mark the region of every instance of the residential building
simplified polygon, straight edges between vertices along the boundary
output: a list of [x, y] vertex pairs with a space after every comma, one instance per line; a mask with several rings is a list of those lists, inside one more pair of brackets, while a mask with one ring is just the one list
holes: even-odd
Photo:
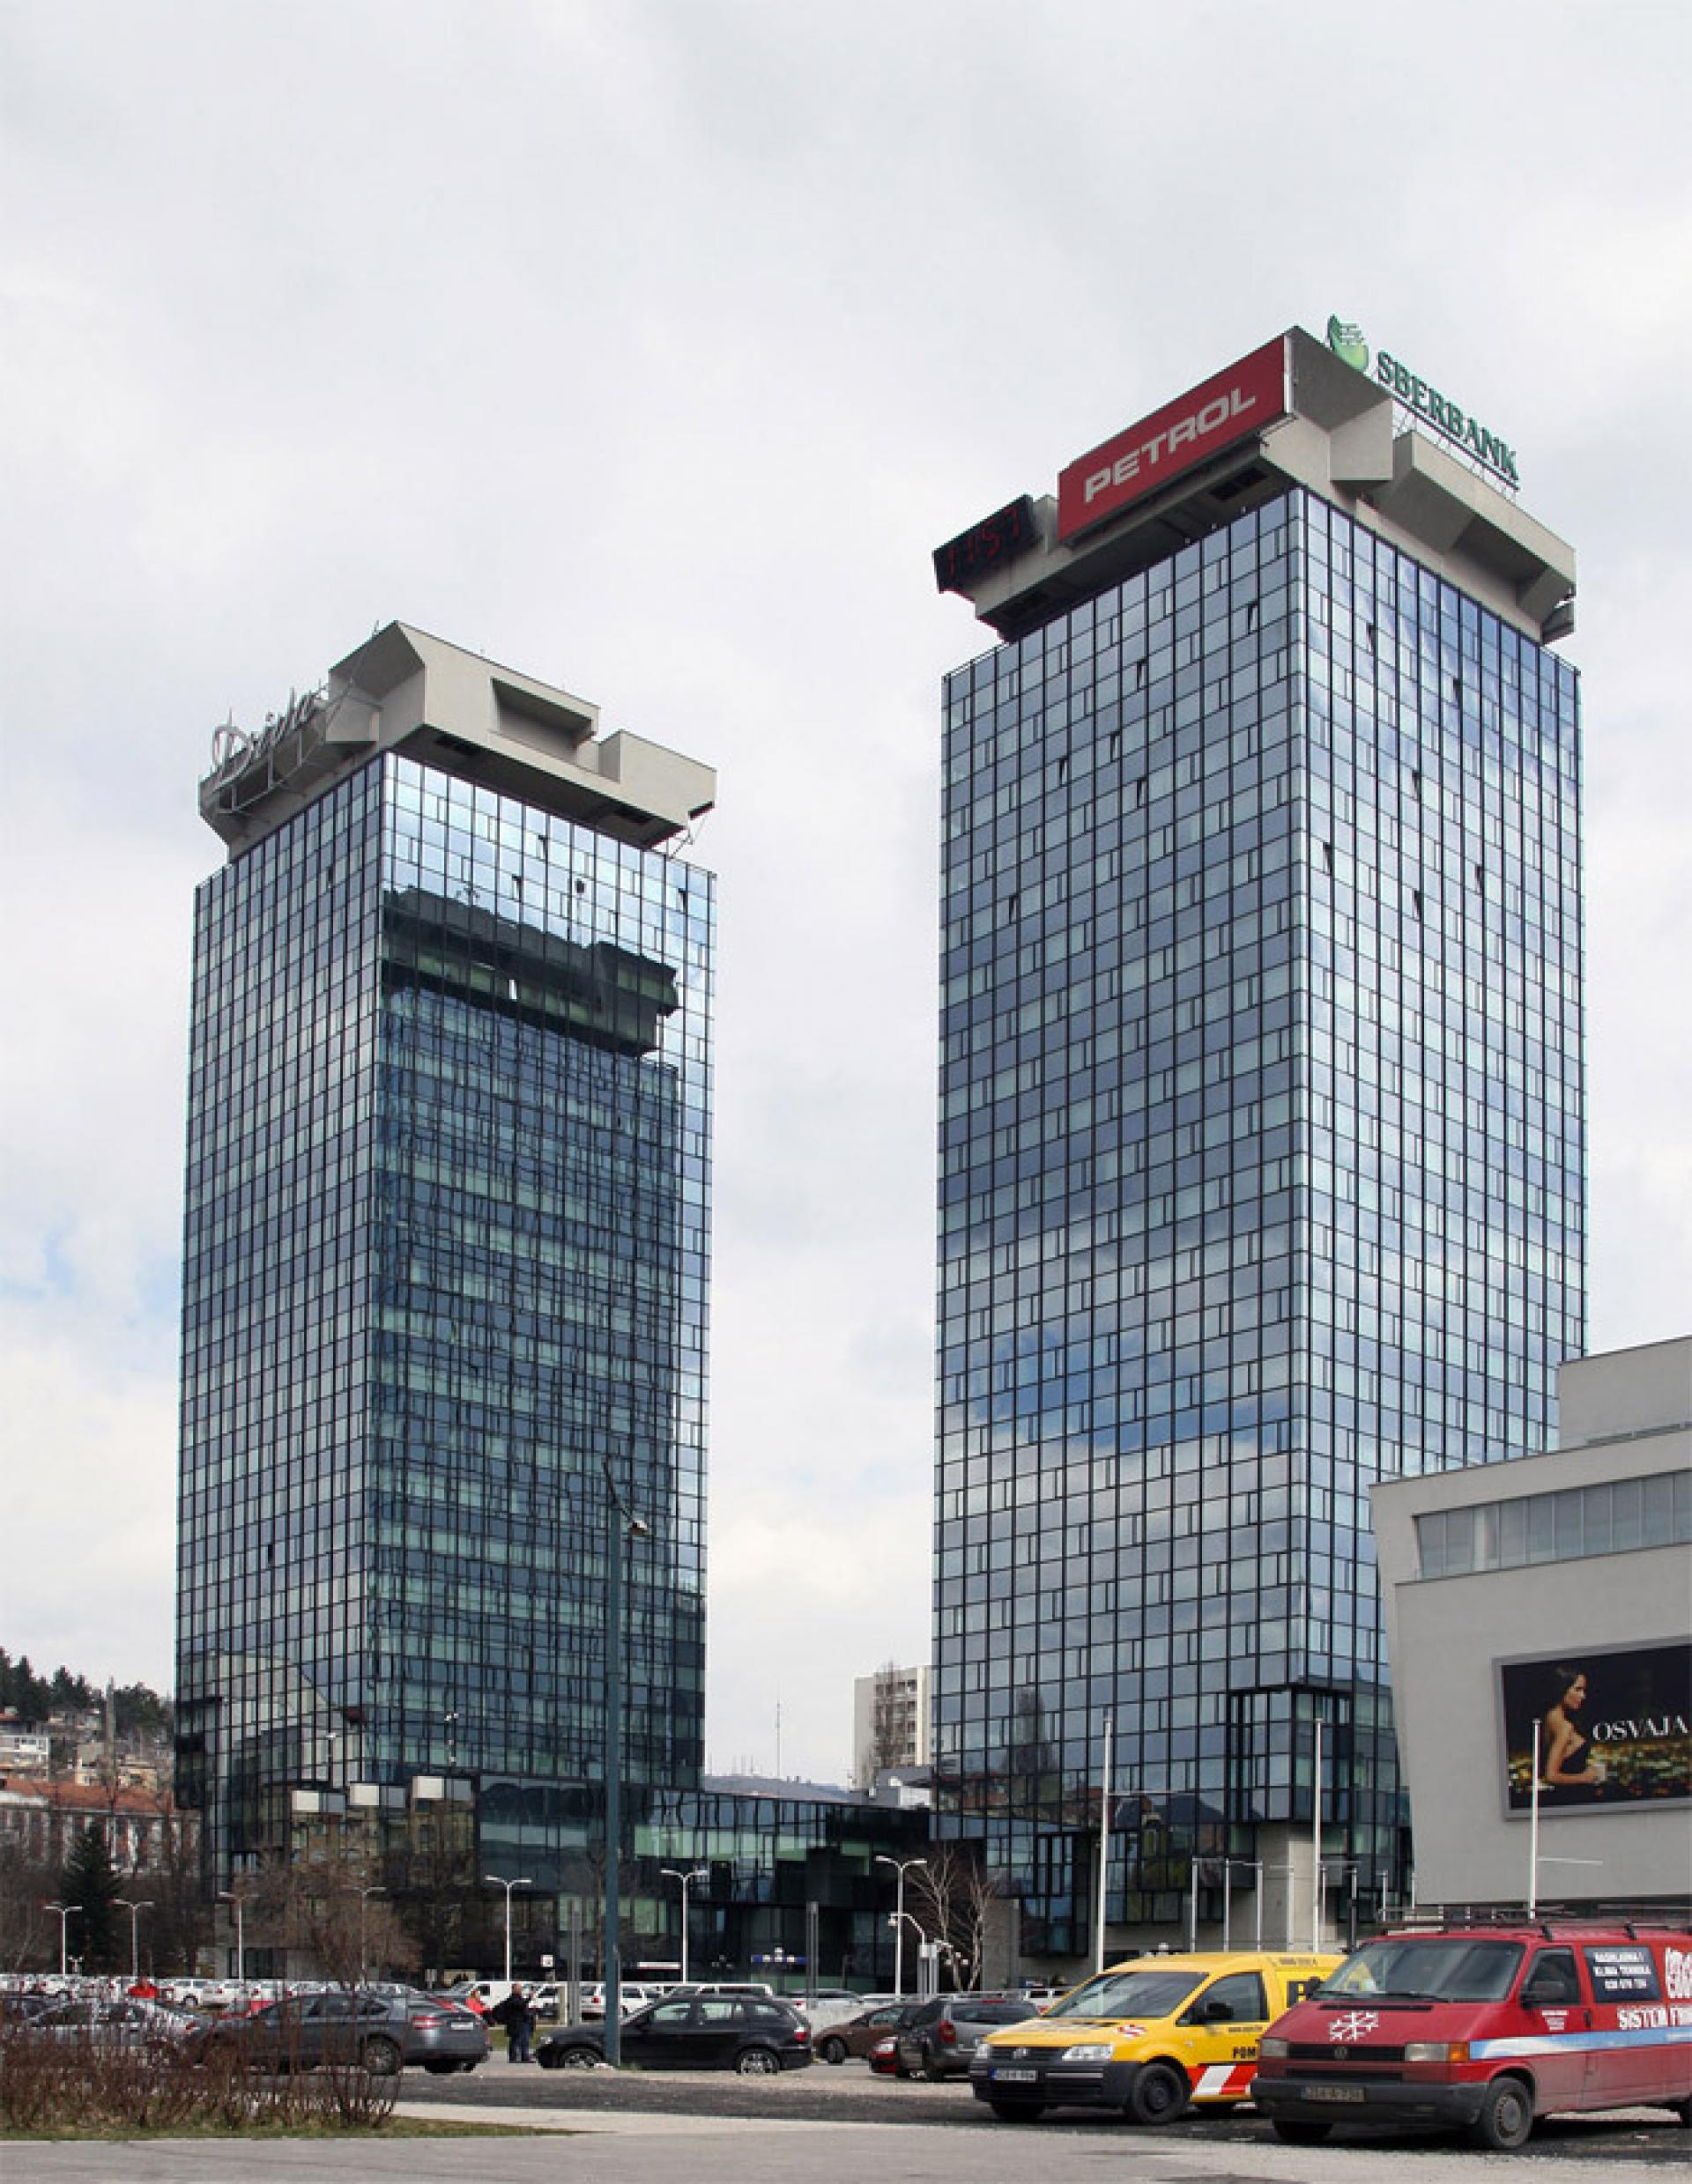
[[49, 1772], [50, 1736], [45, 1728], [24, 1724], [13, 1717], [0, 1719], [0, 1775], [10, 1776], [20, 1773], [45, 1775]]
[[853, 1780], [857, 1788], [868, 1790], [886, 1771], [925, 1768], [931, 1758], [930, 1710], [931, 1670], [926, 1663], [904, 1669], [889, 1662], [869, 1677], [853, 1680]]
[[1110, 1800], [1106, 1919], [1118, 1937], [1215, 1930], [1225, 1895], [1261, 1885], [1267, 1932], [1310, 1887], [1318, 1724], [1330, 1854], [1376, 1902], [1404, 1894], [1410, 1865], [1368, 1498], [1375, 1482], [1540, 1447], [1554, 1431], [1556, 1366], [1583, 1348], [1584, 1222], [1579, 726], [1576, 673], [1551, 648], [1572, 625], [1573, 552], [1517, 504], [1514, 452], [1405, 368], [1335, 322], [1328, 347], [1294, 329], [1067, 466], [1055, 496], [1022, 496], [936, 553], [940, 586], [968, 596], [999, 641], [946, 679], [934, 1720], [937, 1827], [977, 1839], [1022, 1896], [1029, 1951], [1074, 1961], [1091, 1943], [1101, 1795]]
[[1414, 1832], [1417, 1898], [1424, 1904], [1618, 1904], [1692, 1908], [1692, 1336], [1569, 1361], [1561, 1367], [1558, 1446], [1519, 1459], [1379, 1484], [1371, 1496], [1386, 1612], [1397, 1725]]

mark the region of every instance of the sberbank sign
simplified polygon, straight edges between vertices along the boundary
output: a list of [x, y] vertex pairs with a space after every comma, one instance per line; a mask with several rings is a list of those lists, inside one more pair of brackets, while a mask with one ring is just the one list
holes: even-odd
[[[1373, 377], [1407, 409], [1513, 487], [1520, 484], [1515, 451], [1462, 407], [1387, 352], [1379, 351], [1375, 359]], [[1370, 350], [1359, 327], [1331, 315], [1327, 329], [1328, 344], [1334, 353], [1360, 371], [1369, 371]]]

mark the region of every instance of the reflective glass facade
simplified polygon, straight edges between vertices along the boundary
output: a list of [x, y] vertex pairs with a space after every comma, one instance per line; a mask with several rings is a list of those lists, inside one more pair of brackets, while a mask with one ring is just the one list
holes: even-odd
[[1325, 1721], [1327, 1806], [1369, 1889], [1400, 1857], [1402, 1821], [1367, 1494], [1375, 1479], [1529, 1451], [1552, 1440], [1555, 1366], [1584, 1340], [1584, 1151], [1577, 678], [1555, 656], [1322, 500], [1296, 489], [958, 670], [946, 680], [935, 1708], [942, 1829], [980, 1836], [1025, 1890], [1030, 1948], [1082, 1948], [1103, 1718], [1114, 1714], [1123, 1814], [1106, 1905], [1112, 1923], [1180, 1916], [1192, 1851], [1251, 1857], [1261, 1825], [1310, 1819], [1312, 1719]]
[[600, 1780], [605, 1465], [651, 1532], [628, 1556], [625, 1770], [631, 1785], [695, 1781], [701, 1755], [713, 879], [708, 873], [390, 752], [332, 787], [204, 884], [197, 906], [186, 1233], [178, 1684], [182, 1789], [209, 1809], [220, 1866], [276, 1840], [288, 1785], [403, 1784], [419, 1773], [496, 1775], [515, 1785]]

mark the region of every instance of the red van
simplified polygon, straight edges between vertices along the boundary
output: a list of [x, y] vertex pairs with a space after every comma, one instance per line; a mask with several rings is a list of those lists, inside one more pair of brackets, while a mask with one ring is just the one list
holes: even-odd
[[1523, 2144], [1541, 2114], [1644, 2106], [1666, 2106], [1692, 2125], [1692, 1929], [1631, 1922], [1612, 1925], [1556, 1922], [1388, 1934], [1361, 1946], [1314, 1994], [1273, 2023], [1263, 2039], [1250, 2097], [1285, 2142], [1317, 2143], [1340, 2121], [1462, 2128], [1475, 2144], [1505, 2151]]

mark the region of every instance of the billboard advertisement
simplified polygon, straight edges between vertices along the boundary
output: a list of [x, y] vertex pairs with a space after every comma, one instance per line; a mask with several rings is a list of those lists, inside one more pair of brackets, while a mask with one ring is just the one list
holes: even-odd
[[1211, 455], [1288, 414], [1287, 339], [1280, 337], [1067, 465], [1059, 476], [1058, 535], [1060, 543], [1097, 524]]
[[1692, 1642], [1584, 1650], [1574, 1647], [1556, 1655], [1496, 1662], [1506, 1816], [1527, 1818], [1533, 1803], [1535, 1725], [1539, 1730], [1539, 1807], [1542, 1818], [1565, 1811], [1627, 1811], [1692, 1802]]

